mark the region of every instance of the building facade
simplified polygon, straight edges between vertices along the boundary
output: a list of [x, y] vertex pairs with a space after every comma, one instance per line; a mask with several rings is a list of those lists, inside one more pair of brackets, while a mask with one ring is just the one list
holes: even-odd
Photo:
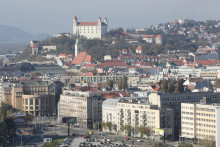
[[174, 133], [175, 137], [178, 137], [180, 133], [181, 125], [181, 103], [195, 102], [199, 102], [203, 97], [210, 98], [211, 101], [214, 102], [219, 102], [220, 100], [220, 93], [204, 92], [197, 92], [195, 93], [174, 93], [176, 94], [170, 93], [151, 93], [149, 96], [149, 103], [155, 105], [159, 105], [157, 106], [161, 109], [164, 109], [169, 108], [174, 110], [174, 118], [175, 116], [174, 125]]
[[156, 105], [151, 105], [146, 102], [142, 102], [139, 100], [134, 99], [131, 99], [127, 100], [121, 100], [121, 101], [117, 103], [116, 109], [117, 113], [117, 131], [121, 133], [123, 133], [123, 126], [125, 125], [129, 125], [134, 129], [131, 133], [131, 135], [135, 136], [139, 134], [136, 132], [136, 128], [140, 126], [149, 127], [151, 131], [151, 135], [155, 135], [156, 131], [156, 129], [165, 128], [169, 128], [173, 131], [174, 123], [174, 117], [173, 110], [171, 109], [166, 109], [160, 110], [158, 106]]
[[186, 141], [191, 141], [195, 143], [199, 141], [200, 140], [210, 140], [214, 141], [218, 140], [216, 134], [217, 134], [216, 130], [217, 126], [218, 115], [217, 107], [219, 110], [220, 106], [210, 104], [206, 104], [186, 103], [182, 103], [181, 106], [181, 140]]
[[27, 82], [14, 83], [6, 82], [0, 83], [0, 93], [1, 101], [2, 101], [10, 105], [14, 108], [18, 110], [26, 112], [31, 114], [34, 116], [50, 116], [55, 115], [56, 111], [55, 102], [55, 85], [51, 83], [46, 82], [26, 81]]
[[114, 99], [110, 98], [112, 99], [108, 99], [103, 102], [102, 109], [102, 122], [106, 123], [109, 122], [112, 124], [112, 130], [105, 130], [103, 131], [117, 132], [117, 115], [116, 106], [118, 101], [119, 103], [120, 99]]
[[103, 35], [107, 33], [108, 23], [107, 18], [105, 18], [103, 22], [102, 22], [100, 17], [99, 17], [97, 22], [78, 22], [78, 20], [76, 16], [75, 16], [73, 20], [73, 34], [76, 35], [78, 31], [80, 35], [86, 37], [88, 39], [95, 39], [93, 38], [101, 39]]
[[66, 91], [65, 90], [61, 96], [60, 95], [59, 110], [60, 118], [65, 117], [76, 117], [77, 119], [77, 123], [76, 125], [83, 128], [93, 128], [93, 127], [96, 122], [100, 122], [101, 124], [102, 118], [102, 104], [105, 99], [99, 94], [101, 93], [93, 92], [71, 91], [67, 90]]

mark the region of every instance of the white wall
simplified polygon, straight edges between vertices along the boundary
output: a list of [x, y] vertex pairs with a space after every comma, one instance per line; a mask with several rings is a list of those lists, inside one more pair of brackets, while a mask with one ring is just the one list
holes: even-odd
[[216, 147], [220, 147], [220, 108], [218, 108], [220, 107], [216, 108]]

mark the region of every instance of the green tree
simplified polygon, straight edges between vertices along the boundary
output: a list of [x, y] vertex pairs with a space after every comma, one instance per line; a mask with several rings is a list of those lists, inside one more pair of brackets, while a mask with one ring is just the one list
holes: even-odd
[[182, 143], [177, 146], [180, 147], [193, 147], [193, 145], [189, 143], [184, 142], [180, 142]]
[[103, 122], [100, 124], [102, 124], [102, 128], [106, 130], [108, 128], [107, 123]]
[[127, 79], [127, 78], [124, 74], [118, 81], [118, 89], [120, 90], [124, 90], [128, 88]]
[[216, 78], [215, 80], [215, 84], [216, 88], [220, 88], [220, 79]]
[[203, 146], [206, 147], [216, 147], [216, 143], [215, 138], [214, 136], [210, 136], [209, 138], [207, 135], [206, 139], [200, 139], [198, 142], [198, 144]]
[[175, 84], [174, 79], [170, 79], [169, 83], [168, 84], [168, 88], [167, 92], [170, 93], [174, 93], [175, 91]]
[[184, 91], [184, 85], [183, 87], [184, 80], [181, 78], [179, 78], [177, 82], [177, 87], [176, 85], [175, 93], [185, 92]]
[[113, 86], [113, 80], [108, 80], [107, 83], [107, 84], [112, 90]]
[[131, 125], [123, 125], [122, 128], [127, 134], [130, 134], [132, 130], [132, 129]]
[[5, 122], [5, 121], [7, 118], [7, 104], [6, 104], [2, 102], [1, 103], [0, 112], [0, 116], [1, 120], [0, 118], [1, 122]]
[[32, 73], [32, 77], [41, 76], [41, 73], [37, 72], [33, 72], [35, 73]]
[[122, 90], [122, 79], [121, 77], [118, 81], [118, 89], [121, 90]]
[[141, 139], [145, 133], [146, 135], [149, 136], [150, 136], [151, 132], [151, 129], [148, 127], [140, 126], [136, 128], [137, 132], [141, 134]]
[[15, 126], [14, 122], [12, 118], [8, 117], [8, 112], [10, 112], [8, 105], [2, 102], [0, 108], [0, 119], [1, 117], [0, 124], [0, 146], [2, 145], [4, 146], [5, 144], [4, 143], [12, 136], [14, 135], [11, 135], [15, 133]]
[[109, 131], [113, 130], [112, 129], [112, 123], [111, 122], [107, 122], [106, 125]]
[[163, 79], [161, 85], [161, 91], [163, 92], [167, 92], [168, 88], [168, 83], [166, 79]]

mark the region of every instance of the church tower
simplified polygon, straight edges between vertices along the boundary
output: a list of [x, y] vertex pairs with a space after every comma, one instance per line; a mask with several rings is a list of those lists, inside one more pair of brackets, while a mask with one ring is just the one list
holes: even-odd
[[81, 37], [80, 39], [79, 31], [77, 30], [76, 38], [75, 47], [75, 57], [77, 57], [79, 53], [80, 52], [84, 51], [82, 49]]

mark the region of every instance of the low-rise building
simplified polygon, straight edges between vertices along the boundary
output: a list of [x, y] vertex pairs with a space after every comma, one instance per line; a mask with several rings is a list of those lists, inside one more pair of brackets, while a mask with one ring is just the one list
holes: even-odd
[[26, 112], [31, 114], [34, 116], [52, 116], [56, 114], [55, 99], [55, 85], [51, 83], [45, 82], [28, 81], [19, 83], [14, 83], [6, 82], [0, 83], [0, 95], [1, 101], [2, 101], [10, 105], [14, 108], [18, 110]]

